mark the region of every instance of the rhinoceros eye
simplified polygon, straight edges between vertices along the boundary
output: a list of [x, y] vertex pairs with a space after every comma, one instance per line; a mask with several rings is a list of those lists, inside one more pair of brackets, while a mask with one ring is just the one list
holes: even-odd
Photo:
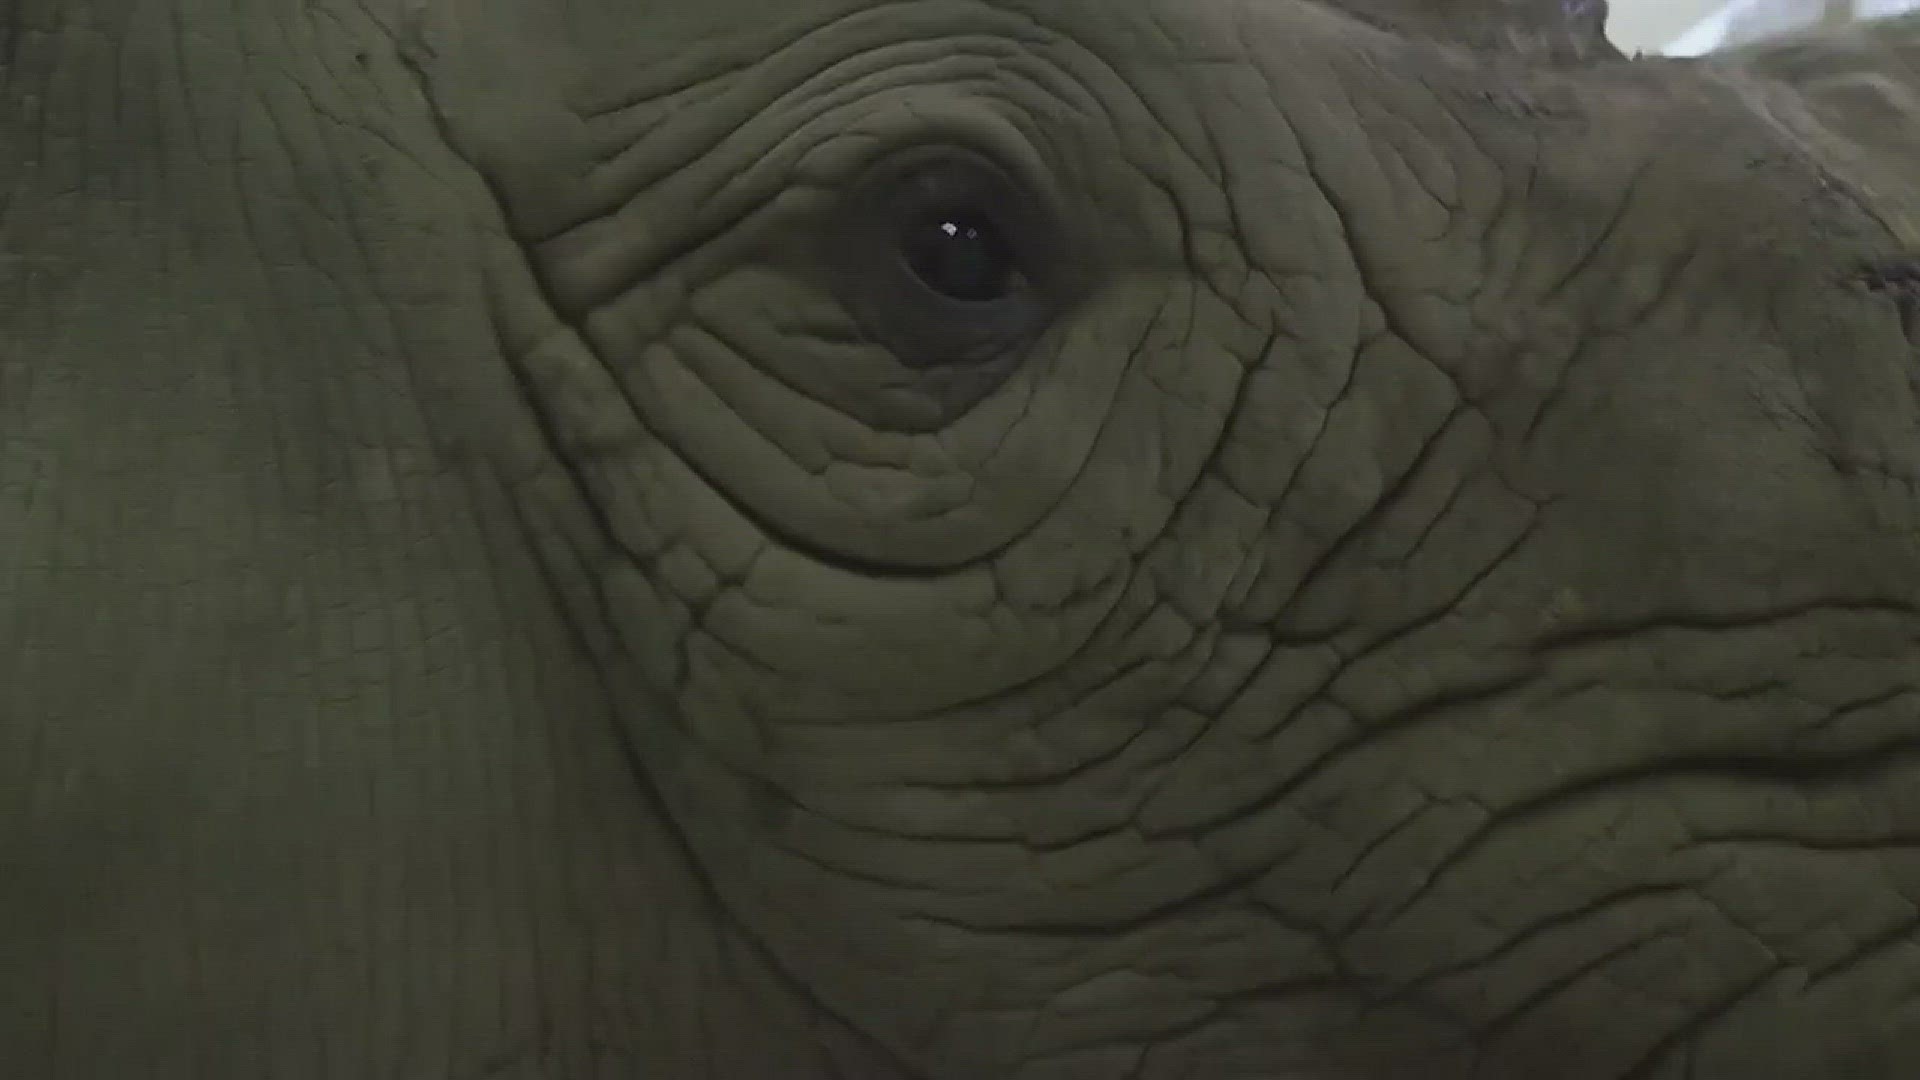
[[954, 189], [952, 175], [930, 170], [906, 179], [897, 215], [895, 244], [909, 269], [922, 285], [944, 298], [967, 303], [989, 303], [1008, 299], [1028, 285], [1021, 263], [1021, 253], [1014, 248], [989, 199], [976, 192]]
[[1043, 201], [981, 155], [959, 148], [925, 146], [892, 155], [875, 165], [846, 191], [825, 239], [840, 297], [869, 339], [889, 350], [904, 365], [918, 369], [990, 364], [1016, 353], [1045, 327], [1060, 307], [1058, 228]]

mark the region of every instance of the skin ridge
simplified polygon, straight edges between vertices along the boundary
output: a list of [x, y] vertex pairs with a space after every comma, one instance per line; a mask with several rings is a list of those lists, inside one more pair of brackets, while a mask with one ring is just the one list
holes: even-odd
[[[600, 567], [610, 559], [641, 566], [655, 561], [626, 545], [623, 531], [593, 495], [597, 487], [562, 433], [579, 419], [551, 406], [551, 372], [535, 362], [538, 353], [557, 348], [569, 354], [572, 371], [606, 368], [578, 327], [566, 319], [550, 278], [540, 272], [531, 240], [517, 237], [500, 246], [500, 258], [511, 261], [511, 272], [499, 265], [490, 270], [489, 311], [503, 355], [547, 450], [541, 467], [559, 471], [565, 491], [539, 494], [540, 472], [517, 480], [526, 505], [516, 507], [516, 518], [529, 537], [542, 578], [577, 645], [591, 658], [610, 717], [616, 717], [647, 700], [662, 718], [674, 712], [653, 684], [633, 678], [619, 630], [620, 618], [604, 584]], [[677, 869], [692, 876], [710, 911], [727, 920], [713, 935], [747, 952], [758, 971], [767, 974], [783, 992], [839, 1029], [812, 1033], [821, 1056], [830, 1060], [820, 1075], [877, 1080], [920, 1076], [894, 1050], [811, 991], [805, 979], [744, 920], [730, 917], [731, 907], [705, 865], [699, 848], [671, 807], [646, 761], [661, 750], [659, 739], [639, 739], [633, 725], [617, 722], [610, 725], [628, 761], [628, 774], [677, 847]], [[417, 19], [396, 37], [395, 56], [415, 83], [444, 148], [477, 176], [502, 219], [512, 221], [511, 206], [484, 164], [462, 150], [435, 95], [428, 67], [435, 54], [424, 22]], [[485, 1075], [514, 1076], [530, 1070], [543, 1076], [565, 1057], [538, 1038], [500, 1055]], [[506, 299], [516, 283], [535, 290], [531, 306]], [[553, 521], [584, 515], [584, 528], [554, 529]], [[700, 1075], [717, 1075], [711, 1068], [682, 1063]], [[584, 594], [569, 583], [583, 578], [590, 584]], [[608, 1045], [593, 1052], [618, 1052], [621, 1047]]]

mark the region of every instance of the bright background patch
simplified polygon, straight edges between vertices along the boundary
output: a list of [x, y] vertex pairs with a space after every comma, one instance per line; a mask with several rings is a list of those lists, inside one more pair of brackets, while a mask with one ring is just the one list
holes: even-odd
[[1839, 20], [1881, 17], [1920, 10], [1920, 0], [1612, 0], [1608, 34], [1624, 51], [1684, 55], [1694, 55], [1812, 27], [1824, 18]]

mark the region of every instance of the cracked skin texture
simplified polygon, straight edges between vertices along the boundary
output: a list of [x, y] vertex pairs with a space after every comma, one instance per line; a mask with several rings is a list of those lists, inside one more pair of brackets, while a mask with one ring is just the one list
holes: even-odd
[[[1891, 1080], [1920, 1072], [1920, 359], [1881, 267], [1913, 257], [1915, 22], [1702, 61], [1624, 61], [1547, 6], [1231, 0], [737, 3], [15, 0], [0, 21], [0, 1058], [21, 1078], [1105, 1078]], [[887, 163], [912, 156], [1016, 223], [1025, 286], [1004, 303], [935, 304], [884, 257]]]

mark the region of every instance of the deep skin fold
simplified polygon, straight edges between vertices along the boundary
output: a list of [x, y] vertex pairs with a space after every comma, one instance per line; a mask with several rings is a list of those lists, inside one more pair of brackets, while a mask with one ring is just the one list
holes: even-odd
[[[1913, 68], [1890, 35], [1695, 64], [1618, 62], [1528, 31], [1467, 42], [1390, 5], [1238, 4], [885, 4], [755, 11], [487, 2], [418, 10], [174, 3], [161, 8], [20, 6], [6, 38], [0, 337], [0, 624], [8, 635], [0, 845], [22, 886], [0, 892], [0, 1058], [43, 1076], [710, 1076], [1907, 1077], [1920, 1061], [1911, 1003], [1920, 569], [1914, 347], [1872, 269], [1912, 257], [1899, 129], [1878, 112]], [[980, 402], [944, 422], [794, 253], [837, 187], [885, 145], [951, 141], [990, 155], [1057, 203], [1092, 283]]]

